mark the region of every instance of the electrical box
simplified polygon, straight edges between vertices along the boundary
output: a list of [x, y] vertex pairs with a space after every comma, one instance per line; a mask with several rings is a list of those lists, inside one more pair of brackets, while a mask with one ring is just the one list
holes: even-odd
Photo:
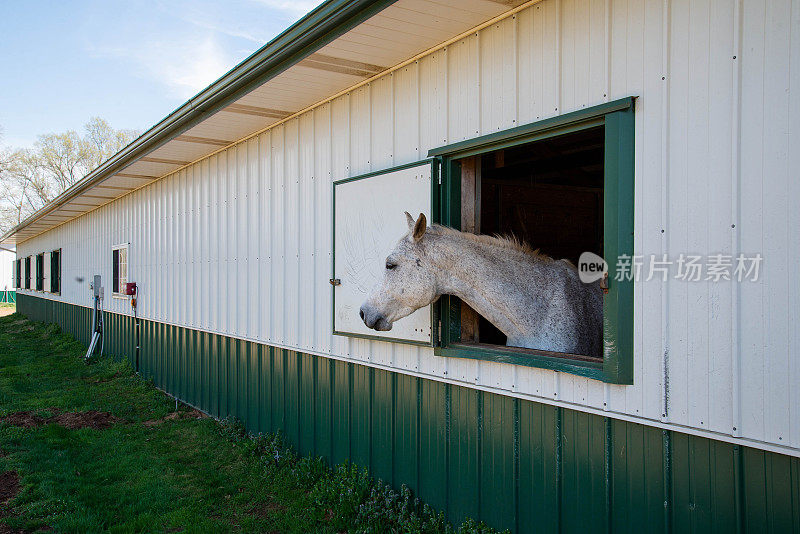
[[102, 287], [101, 282], [101, 275], [94, 275], [93, 280], [91, 287], [93, 291], [94, 297], [98, 298], [102, 297], [101, 290]]
[[124, 293], [126, 295], [131, 296], [136, 295], [137, 290], [137, 286], [135, 282], [129, 282], [125, 284]]

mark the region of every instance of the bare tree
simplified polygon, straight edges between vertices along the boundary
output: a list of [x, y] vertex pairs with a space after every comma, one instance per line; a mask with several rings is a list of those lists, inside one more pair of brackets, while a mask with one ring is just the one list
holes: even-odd
[[134, 140], [140, 134], [133, 130], [116, 130], [100, 117], [93, 117], [84, 126], [83, 137], [72, 130], [62, 133], [40, 135], [32, 148], [11, 150], [0, 146], [0, 233], [3, 233], [45, 205]]
[[[56, 189], [63, 191], [89, 172], [87, 168], [88, 158], [85, 144], [75, 131], [68, 131], [60, 134], [50, 134], [40, 135], [34, 145], [33, 149], [25, 152], [25, 173], [34, 171], [38, 174], [42, 174], [51, 181], [55, 183]], [[36, 175], [30, 175], [33, 180]]]
[[116, 130], [105, 120], [99, 117], [93, 117], [84, 125], [85, 133], [83, 140], [85, 153], [86, 163], [90, 169], [94, 169], [109, 158], [121, 150], [139, 136], [140, 132], [130, 129], [126, 129]]
[[[19, 151], [12, 150], [4, 146], [0, 146], [0, 228], [3, 232], [7, 226], [11, 226], [18, 223], [21, 219], [21, 210], [22, 202], [20, 201], [23, 193], [20, 189], [16, 174], [19, 157]], [[2, 129], [0, 126], [0, 141], [2, 141]]]

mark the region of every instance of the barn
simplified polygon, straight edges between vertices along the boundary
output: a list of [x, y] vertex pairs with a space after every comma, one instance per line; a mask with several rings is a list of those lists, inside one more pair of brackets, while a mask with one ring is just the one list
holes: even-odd
[[[459, 0], [327, 0], [4, 237], [1, 243], [15, 246], [18, 311], [36, 320], [56, 323], [88, 345], [93, 301], [90, 282], [101, 275], [106, 353], [125, 360], [167, 393], [216, 417], [236, 416], [255, 432], [282, 432], [301, 453], [355, 462], [396, 487], [404, 484], [455, 522], [470, 516], [515, 532], [690, 531], [799, 532], [800, 521], [800, 287], [788, 262], [800, 243], [800, 154], [800, 133], [800, 4], [792, 0]], [[552, 256], [578, 262], [585, 251], [604, 257], [602, 356], [506, 347], [507, 336], [455, 295], [445, 295], [383, 331], [369, 330], [358, 316], [359, 305], [384, 274], [387, 251], [408, 231], [404, 211], [469, 233], [512, 233]]]
[[4, 247], [0, 246], [0, 303], [15, 303], [15, 284], [13, 276], [14, 270], [14, 263], [16, 259], [16, 254], [13, 247]]

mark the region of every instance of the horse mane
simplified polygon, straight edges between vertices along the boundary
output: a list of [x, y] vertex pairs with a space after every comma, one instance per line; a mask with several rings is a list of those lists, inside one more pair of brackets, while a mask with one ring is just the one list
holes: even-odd
[[[513, 235], [481, 235], [464, 232], [436, 224], [428, 226], [427, 231], [437, 235], [458, 237], [463, 238], [476, 243], [488, 245], [507, 250], [518, 252], [530, 257], [539, 261], [547, 262], [558, 261], [550, 256], [540, 252], [540, 249], [531, 247], [528, 243]], [[573, 264], [568, 260], [559, 260], [571, 265]]]

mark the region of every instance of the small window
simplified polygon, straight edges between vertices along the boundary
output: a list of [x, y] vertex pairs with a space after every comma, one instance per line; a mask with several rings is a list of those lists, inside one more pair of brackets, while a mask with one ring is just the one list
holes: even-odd
[[31, 289], [31, 256], [25, 258], [25, 289]]
[[438, 192], [439, 222], [465, 232], [487, 235], [510, 235], [526, 243], [543, 255], [577, 265], [582, 252], [590, 252], [606, 259], [609, 275], [596, 296], [587, 294], [579, 310], [602, 308], [602, 315], [586, 315], [595, 335], [585, 335], [576, 344], [582, 351], [558, 352], [547, 346], [548, 339], [543, 337], [541, 348], [522, 348], [508, 344], [503, 332], [455, 296], [443, 295], [436, 310], [439, 336], [436, 352], [442, 356], [482, 359], [559, 370], [616, 383], [632, 383], [632, 281], [614, 281], [617, 257], [633, 253], [633, 216], [634, 122], [633, 99], [629, 98], [429, 151], [429, 155], [440, 157], [442, 162], [442, 186]]
[[114, 247], [112, 251], [112, 294], [118, 296], [123, 296], [128, 277], [128, 244], [122, 244]]
[[35, 279], [36, 283], [35, 287], [37, 291], [43, 291], [44, 287], [44, 253], [36, 254], [35, 266], [36, 270], [36, 277]]
[[22, 259], [17, 259], [15, 263], [16, 267], [16, 282], [15, 286], [18, 290], [22, 288]]
[[50, 292], [56, 294], [60, 293], [61, 269], [61, 262], [60, 257], [61, 253], [61, 249], [51, 251], [50, 258]]

